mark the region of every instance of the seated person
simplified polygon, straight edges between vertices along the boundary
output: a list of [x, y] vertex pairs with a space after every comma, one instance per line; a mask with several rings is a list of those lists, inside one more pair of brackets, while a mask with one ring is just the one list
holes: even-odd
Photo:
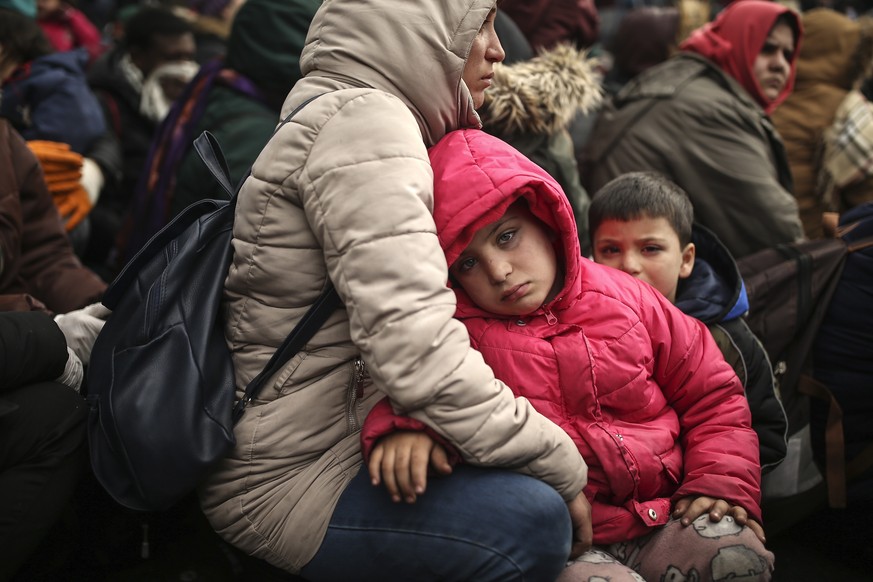
[[187, 86], [157, 131], [118, 237], [117, 267], [123, 266], [155, 233], [188, 206], [202, 199], [228, 197], [193, 148], [193, 140], [205, 130], [210, 131], [222, 146], [233, 185], [242, 179], [275, 130], [282, 104], [290, 89], [300, 77], [299, 58], [311, 19], [319, 4], [312, 0], [247, 0], [235, 16], [225, 59], [205, 64]]
[[656, 173], [634, 172], [614, 179], [597, 192], [589, 210], [593, 258], [598, 263], [613, 267], [650, 284], [687, 315], [700, 319], [707, 325], [727, 361], [731, 364], [743, 384], [752, 414], [752, 426], [759, 438], [762, 471], [767, 472], [779, 464], [787, 453], [787, 417], [776, 392], [772, 368], [764, 347], [742, 318], [749, 305], [743, 282], [734, 259], [713, 233], [701, 226], [693, 224], [693, 209], [687, 195], [674, 183]]
[[0, 9], [0, 84], [3, 90], [3, 98], [0, 102], [0, 115], [8, 119], [27, 140], [47, 140], [68, 144], [72, 150], [80, 154], [86, 154], [108, 129], [99, 101], [89, 88], [86, 78], [87, 53], [83, 50], [55, 52], [35, 21], [13, 10]]
[[36, 0], [37, 10], [37, 21], [56, 52], [63, 52], [78, 48], [84, 48], [92, 61], [102, 54], [105, 50], [101, 34], [97, 27], [92, 23], [88, 16], [67, 2], [60, 0]]
[[84, 257], [86, 264], [102, 273], [105, 278], [112, 278], [117, 273], [107, 263], [137, 183], [144, 168], [150, 145], [160, 123], [187, 82], [198, 71], [194, 60], [196, 45], [190, 24], [167, 9], [156, 6], [139, 5], [123, 26], [123, 35], [112, 48], [95, 61], [88, 71], [88, 82], [102, 105], [110, 130], [121, 144], [121, 169], [118, 181], [110, 188], [106, 188], [91, 213], [92, 231]]
[[22, 579], [33, 579], [20, 569], [31, 556], [63, 513], [88, 462], [85, 427], [87, 415], [86, 403], [76, 392], [82, 379], [82, 363], [68, 347], [63, 332], [48, 314], [34, 312], [1, 312], [0, 317], [0, 446], [0, 492], [5, 500], [3, 517], [0, 521], [0, 537], [4, 559], [0, 561], [0, 579], [9, 580], [18, 572]]
[[[559, 580], [589, 580], [593, 575], [612, 580], [660, 580], [681, 574], [702, 579], [737, 576], [746, 579], [769, 579], [774, 557], [764, 546], [764, 533], [760, 523], [760, 469], [758, 445], [742, 386], [702, 322], [684, 315], [653, 287], [581, 257], [572, 209], [555, 180], [508, 145], [478, 130], [453, 131], [429, 151], [434, 175], [434, 218], [457, 300], [457, 316], [469, 330], [471, 342], [500, 379], [568, 433], [588, 466], [588, 482], [584, 490], [592, 508], [594, 548], [566, 567]], [[437, 472], [448, 471], [438, 451], [445, 449], [438, 436], [423, 430], [422, 423], [394, 413], [388, 400], [381, 401], [369, 415], [362, 436], [373, 484], [385, 483], [394, 500], [414, 501], [426, 491], [426, 469], [432, 455]]]
[[783, 144], [768, 116], [792, 91], [795, 70], [796, 48], [803, 40], [798, 14], [778, 3], [760, 0], [732, 1], [714, 21], [703, 26], [681, 43], [678, 55], [644, 71], [623, 87], [601, 111], [586, 146], [581, 171], [583, 186], [594, 193], [609, 181], [630, 171], [658, 171], [677, 183], [692, 199], [696, 220], [714, 232], [737, 259], [769, 247], [802, 239], [803, 233], [796, 200], [792, 194], [792, 179]]
[[120, 169], [120, 152], [118, 144], [107, 125], [99, 102], [86, 83], [85, 69], [88, 57], [83, 49], [64, 52], [55, 52], [34, 19], [12, 10], [0, 9], [0, 85], [2, 89], [0, 112], [26, 140], [30, 141], [43, 167], [49, 189], [64, 219], [65, 227], [81, 252], [85, 248], [90, 226], [82, 223], [99, 197], [107, 178], [111, 181]]
[[0, 120], [0, 311], [18, 311], [39, 310], [57, 313], [64, 313], [84, 307], [100, 299], [106, 288], [106, 283], [84, 266], [74, 253], [57, 209], [47, 188], [39, 162], [22, 138], [10, 126], [5, 120]]

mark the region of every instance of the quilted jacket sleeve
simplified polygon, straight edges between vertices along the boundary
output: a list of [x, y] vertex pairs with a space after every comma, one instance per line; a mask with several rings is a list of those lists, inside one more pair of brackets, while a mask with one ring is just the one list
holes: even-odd
[[731, 367], [725, 361], [717, 345], [703, 323], [682, 313], [654, 290], [646, 287], [642, 293], [643, 319], [650, 331], [655, 357], [655, 378], [664, 391], [670, 405], [676, 410], [680, 424], [680, 439], [684, 452], [684, 469], [683, 480], [673, 499], [691, 495], [705, 495], [722, 499], [745, 508], [753, 518], [760, 521], [760, 466], [757, 436], [751, 427], [751, 416], [741, 383]]
[[35, 382], [57, 379], [63, 372], [68, 356], [64, 336], [50, 315], [38, 312], [0, 312], [0, 391], [6, 391]]
[[586, 482], [586, 468], [570, 438], [560, 428], [535, 411], [525, 399], [516, 399], [508, 388], [495, 377], [478, 352], [472, 349], [465, 327], [454, 318], [455, 296], [447, 287], [447, 267], [437, 239], [431, 214], [433, 177], [418, 126], [406, 107], [384, 93], [369, 93], [345, 103], [319, 131], [301, 181], [304, 212], [323, 249], [330, 276], [346, 306], [350, 320], [352, 340], [359, 349], [376, 386], [388, 395], [398, 412], [422, 421], [454, 445], [466, 461], [476, 465], [511, 467], [545, 480], [568, 500], [576, 496]]

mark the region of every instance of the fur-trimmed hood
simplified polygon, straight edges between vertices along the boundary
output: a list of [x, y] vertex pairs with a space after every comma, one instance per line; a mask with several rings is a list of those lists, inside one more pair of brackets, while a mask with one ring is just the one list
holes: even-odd
[[484, 127], [491, 133], [504, 137], [520, 133], [552, 135], [565, 128], [578, 113], [591, 111], [602, 102], [601, 82], [586, 51], [577, 49], [569, 45], [561, 45], [541, 53], [535, 58], [510, 65], [495, 65], [493, 83], [485, 95], [485, 103], [480, 113]]

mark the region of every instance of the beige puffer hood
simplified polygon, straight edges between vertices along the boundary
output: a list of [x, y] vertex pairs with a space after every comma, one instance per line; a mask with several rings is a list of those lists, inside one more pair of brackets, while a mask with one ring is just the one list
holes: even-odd
[[577, 49], [569, 45], [560, 45], [549, 51], [543, 52], [535, 58], [510, 65], [496, 64], [494, 70], [493, 86], [485, 93], [485, 104], [481, 111], [482, 122], [490, 132], [501, 137], [521, 133], [552, 135], [565, 128], [578, 112], [586, 113], [598, 107], [602, 100], [602, 90], [591, 60], [587, 57], [586, 51]]
[[[304, 76], [321, 76], [346, 82], [355, 86], [380, 89], [397, 96], [409, 107], [419, 124], [426, 146], [433, 146], [446, 132], [462, 127], [478, 127], [480, 123], [469, 91], [461, 79], [467, 55], [482, 23], [494, 4], [493, 0], [472, 0], [468, 2], [415, 1], [389, 2], [382, 0], [366, 0], [354, 2], [339, 0], [326, 0], [314, 17], [301, 58], [301, 69]], [[431, 23], [430, 27], [399, 27], [396, 22], [424, 21]]]

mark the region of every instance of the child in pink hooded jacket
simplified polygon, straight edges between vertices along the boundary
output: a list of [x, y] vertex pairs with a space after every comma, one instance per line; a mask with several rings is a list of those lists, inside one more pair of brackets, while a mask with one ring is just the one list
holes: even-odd
[[[750, 579], [770, 579], [774, 555], [765, 549], [760, 509], [760, 468], [757, 436], [751, 429], [749, 408], [740, 383], [703, 324], [681, 313], [651, 286], [581, 257], [571, 207], [553, 178], [502, 141], [478, 131], [466, 130], [451, 133], [429, 151], [435, 177], [434, 218], [458, 302], [456, 316], [466, 324], [473, 344], [498, 377], [571, 436], [588, 465], [587, 497], [591, 505], [595, 548], [569, 566], [559, 580], [588, 580], [590, 576], [609, 576], [609, 580], [666, 579], [682, 574], [704, 580], [743, 575]], [[393, 410], [386, 399], [371, 412], [362, 436], [374, 484], [384, 483], [394, 498], [412, 502], [425, 491], [427, 465], [441, 474], [451, 471], [448, 457], [465, 456], [422, 424]]]

